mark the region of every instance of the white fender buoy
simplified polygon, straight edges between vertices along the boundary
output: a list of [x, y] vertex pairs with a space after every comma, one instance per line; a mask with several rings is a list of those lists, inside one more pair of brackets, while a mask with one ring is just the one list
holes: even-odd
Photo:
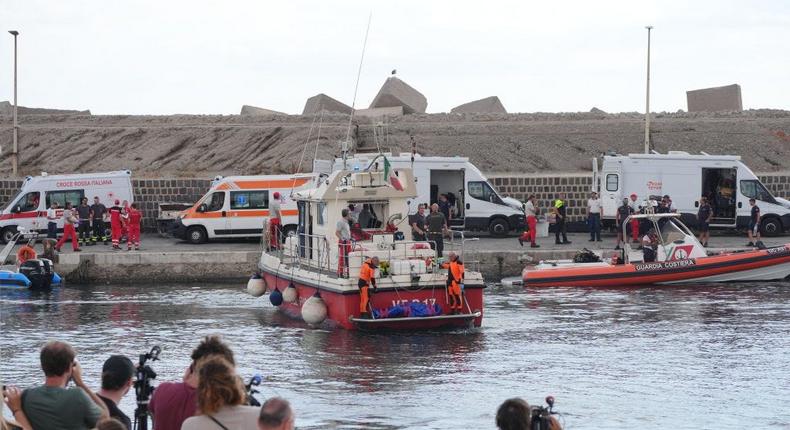
[[321, 297], [319, 292], [317, 290], [316, 293], [305, 301], [301, 309], [301, 316], [305, 322], [311, 325], [317, 325], [322, 323], [327, 318], [327, 306]]
[[267, 288], [265, 280], [258, 274], [254, 274], [248, 281], [247, 286], [247, 291], [251, 296], [255, 297], [259, 297], [266, 293]]
[[283, 292], [283, 300], [286, 302], [290, 303], [294, 303], [297, 301], [298, 297], [298, 293], [292, 281], [288, 286]]

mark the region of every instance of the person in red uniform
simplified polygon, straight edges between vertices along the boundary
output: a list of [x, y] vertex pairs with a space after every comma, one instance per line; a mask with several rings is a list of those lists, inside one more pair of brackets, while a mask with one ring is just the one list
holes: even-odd
[[120, 242], [122, 231], [122, 208], [119, 200], [115, 200], [114, 205], [109, 209], [111, 229], [111, 235], [112, 245], [113, 249], [120, 250]]
[[72, 243], [73, 251], [77, 252], [81, 251], [78, 245], [79, 241], [76, 232], [75, 226], [78, 222], [71, 203], [67, 201], [62, 215], [63, 223], [63, 235], [55, 246], [55, 250], [59, 252], [66, 240], [71, 239]]
[[370, 318], [370, 313], [368, 312], [370, 296], [369, 295], [369, 289], [372, 285], [374, 293], [377, 291], [375, 271], [379, 263], [379, 258], [374, 256], [363, 263], [359, 273], [358, 286], [360, 293], [360, 302], [359, 307], [361, 318]]
[[137, 203], [132, 203], [128, 211], [128, 229], [127, 250], [131, 252], [133, 245], [135, 250], [140, 250], [140, 225], [142, 217], [142, 213], [138, 209]]
[[448, 269], [448, 277], [447, 282], [448, 300], [452, 315], [462, 313], [463, 309], [463, 301], [462, 297], [463, 289], [464, 275], [465, 269], [463, 264], [458, 255], [453, 252], [450, 252], [449, 257], [450, 261], [442, 265], [442, 268]]

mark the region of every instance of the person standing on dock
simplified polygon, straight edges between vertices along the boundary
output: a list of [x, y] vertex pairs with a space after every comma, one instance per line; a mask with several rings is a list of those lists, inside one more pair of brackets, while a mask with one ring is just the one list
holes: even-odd
[[79, 244], [79, 240], [75, 229], [75, 225], [78, 221], [75, 215], [70, 202], [66, 202], [62, 216], [63, 224], [63, 235], [55, 246], [55, 250], [59, 252], [67, 240], [70, 239], [72, 243], [73, 251], [80, 252]]
[[587, 202], [588, 222], [591, 237], [590, 242], [596, 241], [601, 242], [601, 203], [597, 193], [596, 192], [592, 192], [590, 197]]
[[110, 208], [109, 211], [110, 218], [112, 246], [114, 250], [120, 250], [120, 242], [122, 231], [122, 210], [119, 199], [114, 201], [115, 205]]
[[750, 198], [749, 203], [751, 207], [751, 212], [748, 233], [749, 242], [748, 242], [747, 246], [756, 246], [756, 243], [760, 241], [760, 233], [759, 229], [761, 213], [760, 214], [760, 209], [756, 204], [756, 198]]
[[348, 209], [343, 209], [341, 212], [341, 219], [337, 221], [335, 234], [338, 240], [338, 268], [337, 273], [339, 277], [348, 277], [348, 256], [351, 250], [351, 236], [350, 221], [351, 217]]
[[[567, 210], [567, 204], [564, 193], [559, 193], [552, 207], [555, 217], [555, 244], [569, 244], [572, 242], [567, 240], [567, 228], [566, 224]], [[560, 241], [560, 234], [562, 237], [562, 241]]]
[[528, 198], [524, 206], [524, 210], [528, 229], [518, 240], [522, 247], [524, 241], [529, 240], [532, 248], [536, 248], [540, 246], [536, 244], [536, 238], [537, 216], [538, 210], [535, 201], [536, 197], [532, 193]]
[[270, 247], [273, 249], [280, 249], [281, 240], [280, 235], [282, 223], [281, 214], [281, 196], [279, 192], [274, 192], [272, 196], [273, 198], [269, 205], [269, 227]]
[[372, 285], [374, 294], [377, 290], [375, 272], [378, 267], [379, 261], [378, 257], [374, 256], [363, 263], [359, 273], [358, 286], [360, 293], [360, 301], [359, 308], [361, 318], [370, 318], [371, 316], [369, 311], [370, 305], [370, 300], [369, 289]]
[[100, 201], [99, 197], [95, 195], [93, 205], [90, 206], [92, 226], [93, 228], [92, 243], [96, 244], [100, 239], [106, 246], [108, 243], [104, 218], [105, 219], [107, 212], [107, 208]]
[[140, 237], [142, 214], [138, 209], [137, 203], [132, 203], [128, 211], [128, 229], [127, 250], [131, 252], [133, 245], [135, 250], [140, 251]]
[[79, 245], [81, 246], [91, 245], [91, 213], [90, 215], [91, 210], [88, 204], [88, 197], [83, 197], [76, 209], [79, 221], [78, 228]]
[[706, 196], [701, 196], [698, 213], [698, 219], [699, 241], [703, 247], [707, 247], [709, 238], [709, 225], [712, 219], [713, 213], [712, 207], [708, 202]]
[[435, 203], [431, 207], [431, 213], [426, 219], [426, 225], [428, 233], [428, 238], [431, 242], [431, 246], [437, 251], [438, 258], [443, 257], [443, 238], [448, 230], [447, 221], [444, 215], [439, 210], [439, 205]]
[[48, 226], [47, 238], [52, 239], [57, 239], [57, 219], [58, 221], [57, 212], [58, 203], [52, 200], [50, 208], [47, 211], [47, 218], [48, 222], [47, 226]]

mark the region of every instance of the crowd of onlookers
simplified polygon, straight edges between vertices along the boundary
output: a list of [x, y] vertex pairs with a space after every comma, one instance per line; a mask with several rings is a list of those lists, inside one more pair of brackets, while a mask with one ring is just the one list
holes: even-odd
[[[13, 422], [0, 416], [0, 429], [47, 430], [71, 429], [129, 430], [133, 428], [132, 419], [119, 409], [118, 405], [123, 397], [133, 390], [137, 368], [130, 359], [121, 355], [112, 355], [103, 363], [100, 389], [96, 392], [84, 383], [82, 369], [76, 358], [77, 353], [70, 344], [60, 341], [49, 341], [40, 350], [40, 361], [44, 376], [44, 384], [23, 391], [14, 386], [3, 386], [4, 401], [13, 416]], [[288, 402], [280, 397], [270, 398], [259, 407], [248, 405], [249, 399], [242, 379], [235, 370], [236, 363], [232, 350], [217, 336], [207, 336], [193, 351], [181, 382], [166, 382], [158, 385], [151, 396], [148, 407], [154, 430], [228, 430], [235, 429], [290, 430], [294, 428], [295, 416]], [[516, 398], [505, 401], [497, 410], [496, 425], [501, 430], [530, 430], [535, 413], [524, 400]], [[550, 430], [562, 429], [556, 419], [550, 417], [546, 421]]]
[[[43, 346], [40, 353], [41, 367], [44, 373], [44, 385], [23, 390], [13, 386], [3, 386], [4, 401], [13, 416], [13, 422], [0, 417], [0, 430], [13, 429], [53, 430], [68, 429], [132, 430], [132, 419], [118, 408], [120, 401], [134, 387], [136, 368], [129, 358], [115, 354], [106, 360], [102, 369], [100, 389], [96, 392], [84, 383], [80, 364], [76, 359], [76, 350], [66, 342], [50, 341]], [[248, 406], [248, 396], [241, 378], [236, 372], [233, 351], [217, 336], [208, 336], [193, 350], [190, 363], [181, 382], [159, 383], [150, 399], [148, 406], [154, 430], [250, 429], [271, 430], [290, 430], [294, 428], [295, 417], [288, 402], [278, 397], [270, 398], [260, 407]], [[74, 387], [68, 387], [73, 380]]]

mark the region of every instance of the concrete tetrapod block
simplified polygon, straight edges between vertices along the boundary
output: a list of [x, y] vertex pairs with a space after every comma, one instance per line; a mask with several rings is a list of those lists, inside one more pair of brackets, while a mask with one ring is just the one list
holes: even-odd
[[241, 109], [240, 115], [245, 116], [256, 116], [279, 115], [288, 115], [288, 114], [281, 112], [271, 110], [257, 107], [248, 105], [243, 105]]
[[404, 113], [403, 108], [404, 107], [399, 106], [395, 107], [377, 108], [355, 110], [354, 113], [355, 117], [376, 119], [386, 117], [402, 117]]
[[404, 114], [421, 113], [425, 113], [427, 106], [427, 100], [425, 96], [415, 89], [399, 79], [395, 77], [390, 77], [385, 82], [372, 102], [369, 107], [371, 108], [394, 107], [402, 106]]
[[507, 113], [505, 108], [497, 96], [492, 96], [463, 104], [451, 109], [450, 113]]
[[689, 112], [704, 111], [742, 111], [741, 87], [737, 84], [726, 86], [687, 91], [687, 104]]
[[304, 115], [321, 113], [321, 111], [341, 113], [346, 114], [351, 114], [352, 108], [325, 94], [321, 93], [307, 99], [305, 106], [302, 113]]

